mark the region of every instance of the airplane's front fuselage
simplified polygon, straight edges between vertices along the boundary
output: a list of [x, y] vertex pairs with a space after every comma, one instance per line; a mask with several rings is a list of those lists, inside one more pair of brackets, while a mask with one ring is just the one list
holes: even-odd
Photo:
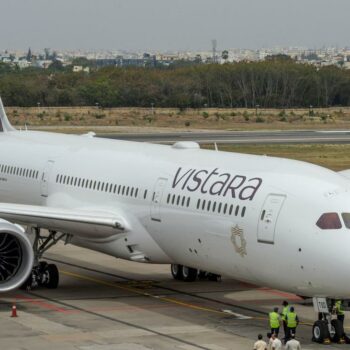
[[[350, 297], [350, 283], [347, 279], [347, 268], [350, 264], [350, 257], [347, 253], [350, 242], [350, 229], [346, 228], [342, 213], [350, 213], [350, 198], [348, 180], [330, 170], [301, 162], [261, 156], [254, 156], [196, 149], [191, 144], [175, 147], [33, 132], [9, 132], [0, 136], [0, 201], [6, 202], [66, 208], [117, 211], [127, 218], [132, 231], [106, 238], [97, 236], [87, 239], [74, 234], [73, 243], [118, 257], [142, 262], [161, 263], [175, 263], [230, 276], [244, 281], [280, 289], [307, 296], [333, 296]], [[341, 228], [320, 228], [316, 224], [323, 213], [336, 213], [341, 223]]]

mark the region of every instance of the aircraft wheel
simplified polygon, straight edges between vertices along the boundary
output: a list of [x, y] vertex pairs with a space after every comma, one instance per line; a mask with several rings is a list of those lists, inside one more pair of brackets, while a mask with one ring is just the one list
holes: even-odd
[[319, 343], [323, 343], [328, 337], [329, 339], [329, 333], [328, 329], [327, 322], [323, 320], [319, 320], [314, 323], [312, 332], [313, 334], [313, 341]]
[[192, 268], [184, 266], [183, 265], [182, 270], [183, 280], [187, 282], [192, 282], [196, 280], [198, 273], [197, 269]]
[[331, 338], [332, 342], [339, 342], [343, 337], [344, 333], [344, 329], [342, 324], [339, 320], [335, 319], [334, 318], [331, 322], [332, 330]]
[[198, 279], [203, 280], [208, 279], [208, 273], [206, 271], [200, 270], [198, 273]]
[[183, 273], [182, 275], [183, 268], [182, 270], [183, 266], [181, 265], [175, 264], [171, 264], [171, 273], [174, 279], [177, 280], [183, 280]]
[[48, 289], [55, 289], [58, 287], [59, 281], [59, 272], [57, 266], [53, 264], [48, 264], [46, 270], [47, 275], [48, 279], [45, 285]]

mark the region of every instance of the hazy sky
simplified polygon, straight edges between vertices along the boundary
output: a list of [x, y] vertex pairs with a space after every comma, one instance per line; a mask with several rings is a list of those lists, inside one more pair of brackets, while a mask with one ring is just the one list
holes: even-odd
[[324, 46], [350, 46], [350, 0], [165, 0], [0, 0], [0, 49], [25, 49], [29, 47], [40, 49], [46, 47], [60, 49], [109, 49], [146, 50], [184, 50], [211, 49], [211, 39], [217, 38], [219, 50], [236, 47], [253, 48], [279, 46], [305, 46], [313, 48]]

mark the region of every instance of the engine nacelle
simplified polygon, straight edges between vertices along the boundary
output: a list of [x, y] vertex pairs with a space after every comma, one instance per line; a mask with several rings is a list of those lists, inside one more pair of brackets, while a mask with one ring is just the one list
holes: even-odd
[[31, 243], [22, 227], [13, 224], [4, 220], [0, 220], [0, 292], [7, 292], [17, 288], [23, 284], [31, 273], [33, 267], [34, 257], [33, 251]]

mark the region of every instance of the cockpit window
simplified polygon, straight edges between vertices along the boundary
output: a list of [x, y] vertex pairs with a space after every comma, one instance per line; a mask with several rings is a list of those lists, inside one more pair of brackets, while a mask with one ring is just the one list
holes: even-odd
[[330, 229], [341, 229], [342, 227], [342, 225], [338, 214], [336, 213], [325, 213], [321, 215], [316, 224], [318, 227], [325, 230]]
[[350, 229], [350, 213], [343, 213], [341, 214], [346, 227], [346, 228]]

